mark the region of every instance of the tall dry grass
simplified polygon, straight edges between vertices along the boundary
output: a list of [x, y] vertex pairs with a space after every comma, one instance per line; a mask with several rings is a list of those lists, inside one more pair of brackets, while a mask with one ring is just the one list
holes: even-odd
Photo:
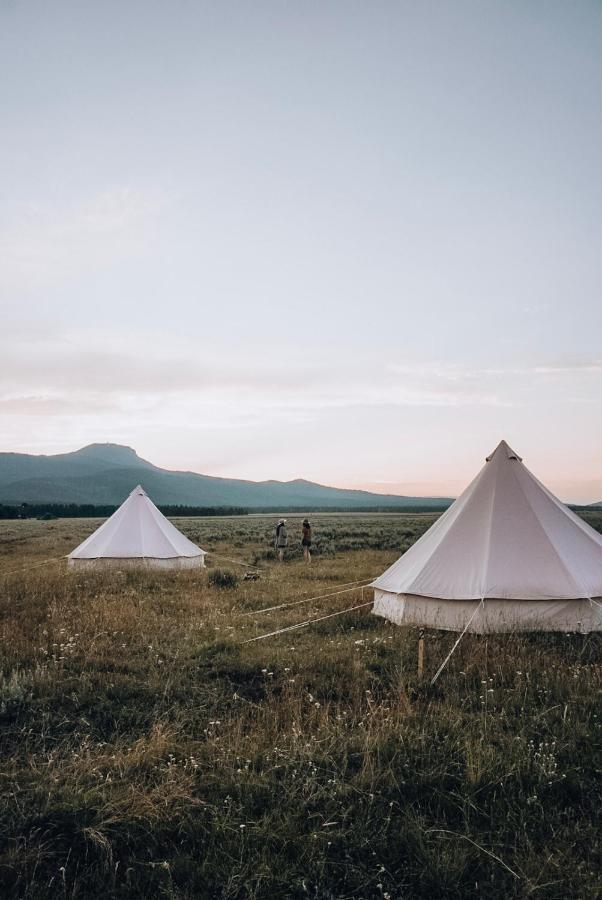
[[[392, 544], [409, 544], [430, 522], [426, 518], [335, 517], [322, 523], [326, 537], [310, 568], [296, 556], [282, 567], [268, 558], [271, 520], [185, 521], [187, 532], [216, 553], [261, 561], [263, 577], [228, 588], [198, 572], [67, 573], [59, 563], [5, 576], [0, 582], [0, 734], [2, 745], [0, 772], [0, 895], [8, 897], [341, 898], [486, 897], [587, 898], [597, 896], [600, 650], [599, 635], [466, 636], [434, 689], [416, 677], [417, 634], [359, 611], [257, 643], [242, 644], [248, 637], [358, 602], [356, 593], [260, 615], [253, 610], [334, 590], [333, 585], [375, 575], [398, 555]], [[0, 533], [0, 571], [67, 551], [91, 529], [91, 522], [8, 523]], [[455, 637], [431, 631], [427, 636], [427, 672], [435, 671]]]

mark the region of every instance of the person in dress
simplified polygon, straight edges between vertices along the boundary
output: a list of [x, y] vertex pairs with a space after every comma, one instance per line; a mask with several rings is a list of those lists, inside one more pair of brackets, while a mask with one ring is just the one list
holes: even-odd
[[312, 529], [310, 523], [306, 517], [302, 524], [302, 543], [304, 558], [307, 563], [311, 563], [311, 554], [310, 550], [312, 543]]

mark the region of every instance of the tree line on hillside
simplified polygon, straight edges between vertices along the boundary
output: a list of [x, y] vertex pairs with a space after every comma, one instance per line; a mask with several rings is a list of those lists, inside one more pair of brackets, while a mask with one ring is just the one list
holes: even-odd
[[362, 505], [354, 506], [319, 506], [314, 505], [296, 506], [290, 505], [254, 507], [251, 511], [256, 514], [280, 514], [284, 512], [295, 514], [326, 513], [379, 513], [383, 514], [396, 513], [441, 513], [448, 509], [452, 501], [439, 504], [383, 505], [366, 506]]
[[[118, 509], [118, 505], [34, 503], [26, 503], [15, 505], [0, 504], [0, 519], [23, 519], [86, 518], [90, 517], [99, 518], [105, 518], [111, 515]], [[218, 516], [231, 515], [248, 515], [248, 510], [241, 507], [214, 507], [167, 505], [160, 505], [159, 509], [164, 515], [172, 517]]]
[[[85, 518], [105, 518], [111, 515], [118, 509], [118, 505], [107, 504], [43, 503], [0, 504], [0, 520], [25, 519]], [[307, 514], [320, 512], [327, 513], [379, 513], [383, 514], [400, 513], [412, 514], [427, 513], [440, 514], [448, 508], [451, 503], [419, 504], [393, 506], [363, 506], [359, 507], [307, 506], [299, 507], [286, 505], [286, 512], [290, 513]], [[274, 506], [259, 507], [251, 509], [232, 506], [213, 507], [173, 505], [158, 506], [163, 514], [169, 517], [243, 516], [249, 513], [275, 515], [282, 514], [283, 508]], [[569, 504], [569, 508], [576, 512], [597, 512], [595, 505], [585, 506]]]
[[[105, 518], [113, 514], [119, 507], [115, 504], [36, 503], [8, 504], [0, 504], [0, 520], [25, 519], [92, 518]], [[329, 513], [410, 513], [442, 513], [450, 505], [444, 503], [440, 505], [368, 506], [355, 507], [339, 506], [286, 506], [286, 513], [308, 514], [320, 512]], [[258, 514], [278, 515], [282, 513], [282, 507], [269, 506], [250, 509], [232, 506], [214, 507], [174, 505], [158, 505], [161, 512], [168, 517], [244, 516], [251, 512]]]

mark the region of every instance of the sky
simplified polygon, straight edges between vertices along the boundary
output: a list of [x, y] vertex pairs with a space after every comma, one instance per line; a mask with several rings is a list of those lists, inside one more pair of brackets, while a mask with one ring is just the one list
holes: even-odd
[[309, 479], [333, 485], [415, 495], [457, 495], [503, 437], [554, 492], [569, 502], [602, 501], [602, 2], [554, 0], [394, 0], [212, 0], [0, 0], [0, 450], [55, 454], [101, 440], [127, 444], [159, 466], [248, 479]]

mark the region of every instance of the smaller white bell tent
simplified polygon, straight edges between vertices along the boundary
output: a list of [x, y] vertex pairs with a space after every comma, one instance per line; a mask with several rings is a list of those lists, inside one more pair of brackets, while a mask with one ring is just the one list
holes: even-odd
[[139, 484], [130, 494], [118, 510], [68, 556], [69, 567], [121, 567], [142, 566], [158, 568], [192, 568], [203, 567], [205, 552], [183, 535], [158, 509]]
[[535, 630], [588, 632], [602, 630], [602, 536], [551, 494], [523, 464], [521, 459], [503, 440], [465, 491], [413, 546], [371, 585], [374, 589], [374, 612], [396, 623], [481, 633]]

